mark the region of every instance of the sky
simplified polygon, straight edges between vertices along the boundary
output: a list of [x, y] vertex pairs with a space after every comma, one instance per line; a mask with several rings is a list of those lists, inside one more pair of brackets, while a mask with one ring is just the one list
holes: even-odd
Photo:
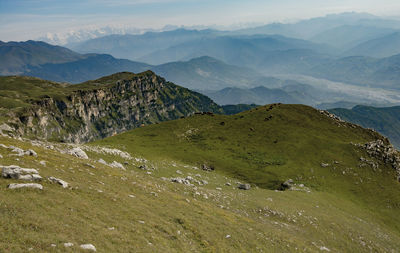
[[366, 12], [380, 16], [400, 16], [400, 0], [394, 0], [263, 0], [116, 0], [112, 1], [102, 0], [0, 0], [0, 40], [5, 41], [13, 40], [17, 41], [40, 38], [48, 33], [65, 33], [82, 29], [107, 26], [120, 27], [134, 27], [144, 29], [160, 29], [166, 25], [185, 26], [200, 26], [227, 29], [245, 26], [252, 26], [274, 22], [294, 22], [298, 20], [314, 17], [323, 16], [327, 14], [347, 12]]

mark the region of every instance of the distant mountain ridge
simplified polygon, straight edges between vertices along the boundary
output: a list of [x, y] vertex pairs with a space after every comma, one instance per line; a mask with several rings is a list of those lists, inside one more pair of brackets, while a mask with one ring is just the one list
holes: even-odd
[[330, 112], [349, 122], [355, 123], [360, 125], [366, 128], [370, 128], [374, 129], [389, 138], [392, 143], [398, 148], [400, 148], [400, 106], [392, 107], [376, 108], [378, 107], [362, 106], [359, 105], [349, 109], [338, 108], [334, 109], [329, 109], [329, 113]]
[[29, 66], [37, 66], [48, 63], [54, 63], [54, 64], [67, 62], [82, 59], [83, 56], [66, 48], [58, 46], [54, 46], [40, 41], [34, 41], [30, 40], [25, 42], [4, 42], [0, 41], [0, 75], [7, 75], [21, 73], [29, 70]]

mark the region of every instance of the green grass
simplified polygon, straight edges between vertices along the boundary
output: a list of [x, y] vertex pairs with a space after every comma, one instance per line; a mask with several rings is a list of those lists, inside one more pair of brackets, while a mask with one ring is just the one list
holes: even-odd
[[[0, 148], [0, 165], [14, 164], [28, 168], [38, 168], [43, 177], [55, 176], [70, 183], [73, 189], [64, 189], [46, 180], [42, 182], [44, 190], [9, 190], [5, 187], [14, 180], [0, 179], [0, 252], [26, 252], [30, 247], [35, 252], [78, 252], [78, 244], [93, 243], [100, 252], [321, 252], [320, 247], [327, 247], [333, 252], [396, 252], [400, 247], [400, 185], [396, 181], [394, 169], [370, 157], [363, 150], [351, 143], [364, 143], [382, 137], [377, 133], [345, 123], [338, 123], [306, 105], [275, 105], [256, 108], [236, 115], [200, 115], [143, 127], [86, 145], [91, 148], [96, 146], [118, 148], [136, 157], [147, 158], [147, 166], [157, 168], [149, 174], [137, 168], [144, 162], [131, 160], [125, 172], [96, 162], [101, 157], [109, 163], [113, 161], [125, 162], [121, 157], [89, 151], [90, 161], [82, 160], [57, 151], [31, 145], [29, 141], [0, 137], [0, 143], [34, 149], [40, 156], [16, 158], [8, 149]], [[9, 93], [2, 97], [13, 98], [20, 107], [44, 95], [65, 96], [65, 87], [40, 81], [29, 94], [27, 87], [13, 87], [17, 84], [9, 78], [10, 83], [0, 82]], [[195, 188], [165, 181], [162, 177], [199, 176], [210, 183]], [[300, 191], [276, 191], [281, 183], [291, 177], [297, 185], [304, 184]], [[378, 171], [368, 167], [359, 167], [361, 156], [380, 163]], [[102, 85], [114, 82], [114, 77], [118, 79], [130, 78], [128, 73], [121, 73], [101, 80]], [[237, 181], [253, 184], [250, 191], [237, 190]], [[203, 164], [215, 166], [215, 171], [207, 172], [197, 169]], [[61, 245], [70, 241], [76, 245], [68, 250]], [[94, 81], [88, 83], [87, 89], [97, 88], [98, 84]], [[8, 101], [4, 101], [11, 109], [17, 106]], [[66, 144], [52, 144], [66, 150]], [[180, 96], [184, 97], [188, 90], [180, 90]], [[321, 162], [330, 163], [329, 167], [321, 167]], [[40, 164], [41, 159], [47, 161], [46, 167]], [[67, 89], [82, 89], [85, 87], [75, 86]], [[89, 161], [95, 168], [86, 166]], [[165, 96], [176, 96], [172, 93]]]
[[[43, 181], [44, 190], [9, 190], [5, 187], [14, 180], [0, 179], [0, 211], [2, 218], [0, 222], [0, 248], [2, 252], [25, 252], [32, 247], [34, 252], [79, 252], [77, 245], [88, 243], [94, 244], [99, 252], [286, 252], [320, 252], [319, 247], [327, 247], [333, 252], [389, 252], [400, 247], [398, 230], [382, 221], [376, 211], [365, 208], [358, 203], [329, 192], [316, 190], [310, 187], [311, 191], [288, 191], [282, 192], [255, 187], [248, 191], [241, 191], [235, 187], [237, 179], [218, 172], [208, 172], [192, 169], [193, 165], [183, 163], [174, 159], [154, 155], [146, 164], [156, 168], [150, 175], [136, 167], [143, 163], [132, 161], [125, 171], [100, 164], [94, 161], [102, 157], [108, 162], [125, 160], [117, 156], [88, 152], [91, 161], [78, 159], [55, 151], [33, 146], [26, 142], [0, 137], [0, 143], [17, 146], [25, 149], [32, 148], [38, 153], [39, 157], [23, 157], [16, 160], [7, 149], [0, 148], [0, 152], [4, 157], [0, 162], [4, 165], [15, 164], [25, 167], [38, 169], [43, 177], [55, 176], [69, 182], [73, 189], [64, 189], [57, 185]], [[210, 184], [193, 188], [161, 180], [159, 178], [191, 175], [196, 178], [197, 173]], [[71, 242], [76, 245], [69, 250], [63, 247], [64, 242]], [[139, 152], [130, 152], [132, 156], [141, 157]], [[46, 167], [38, 163], [42, 160], [46, 160]], [[93, 164], [96, 168], [85, 166], [87, 162]], [[67, 145], [53, 144], [65, 149]], [[226, 186], [225, 182], [230, 182], [233, 186]], [[129, 148], [121, 144], [120, 149]], [[183, 175], [177, 174], [177, 170], [182, 171]], [[203, 194], [207, 194], [208, 198], [204, 199]]]

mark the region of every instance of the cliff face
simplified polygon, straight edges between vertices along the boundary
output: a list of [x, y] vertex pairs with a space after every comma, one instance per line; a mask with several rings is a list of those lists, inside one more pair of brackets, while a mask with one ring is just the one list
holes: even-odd
[[66, 96], [42, 96], [40, 100], [32, 102], [30, 106], [21, 111], [9, 113], [9, 123], [15, 128], [18, 134], [32, 137], [69, 142], [81, 143], [113, 135], [139, 126], [182, 117], [201, 111], [221, 112], [220, 107], [207, 97], [168, 82], [149, 71], [136, 75], [129, 73], [119, 73], [108, 77], [78, 85], [72, 89], [65, 88]]

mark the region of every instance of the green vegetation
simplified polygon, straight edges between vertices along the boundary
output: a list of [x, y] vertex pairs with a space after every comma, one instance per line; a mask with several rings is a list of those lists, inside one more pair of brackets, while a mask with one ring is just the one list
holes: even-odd
[[[277, 105], [257, 108], [233, 116], [215, 115], [200, 115], [141, 128], [81, 147], [87, 150], [90, 160], [83, 160], [55, 151], [72, 148], [64, 144], [53, 144], [57, 149], [45, 149], [50, 143], [39, 146], [9, 138], [0, 137], [0, 143], [26, 149], [33, 148], [39, 157], [25, 156], [16, 159], [8, 149], [0, 148], [0, 165], [16, 164], [28, 168], [38, 168], [43, 177], [55, 176], [70, 183], [72, 189], [64, 189], [58, 185], [43, 181], [44, 190], [8, 190], [5, 185], [17, 181], [8, 179], [0, 179], [0, 208], [2, 215], [0, 226], [0, 248], [7, 252], [26, 252], [29, 248], [41, 252], [77, 252], [79, 244], [90, 243], [96, 246], [98, 252], [188, 252], [241, 252], [245, 251], [282, 252], [319, 252], [328, 249], [332, 252], [394, 252], [400, 247], [399, 232], [400, 187], [396, 181], [393, 169], [381, 163], [377, 171], [369, 166], [359, 167], [361, 156], [376, 161], [350, 142], [363, 143], [381, 137], [373, 132], [360, 128], [351, 128], [349, 124], [337, 122], [309, 107], [296, 105]], [[209, 181], [206, 185], [193, 187], [170, 182], [169, 178], [186, 176]], [[100, 152], [102, 147], [118, 148], [139, 159], [128, 159]], [[293, 179], [297, 190], [275, 191], [278, 184], [289, 178]], [[108, 163], [129, 161], [125, 171], [96, 162], [100, 157]], [[237, 190], [237, 181], [253, 184], [249, 191]], [[199, 169], [202, 164], [213, 165], [216, 171], [209, 172]], [[75, 244], [70, 250], [63, 247], [64, 242], [71, 242]], [[320, 167], [321, 162], [329, 163], [329, 167]], [[149, 170], [138, 169], [145, 164]], [[38, 161], [47, 161], [45, 166]]]
[[[14, 165], [38, 169], [43, 178], [43, 191], [30, 189], [16, 190], [7, 189], [7, 185], [19, 181], [0, 178], [0, 235], [0, 249], [5, 252], [25, 252], [31, 249], [35, 252], [77, 252], [80, 244], [90, 243], [96, 246], [98, 252], [315, 252], [328, 251], [334, 252], [395, 252], [400, 246], [400, 185], [396, 180], [396, 172], [390, 165], [369, 156], [364, 149], [357, 145], [384, 138], [376, 132], [336, 120], [308, 106], [275, 104], [259, 107], [241, 105], [221, 108], [206, 97], [164, 81], [165, 89], [153, 90], [153, 83], [140, 83], [148, 88], [140, 93], [121, 92], [118, 83], [138, 77], [161, 80], [150, 71], [138, 75], [124, 72], [71, 87], [29, 77], [5, 77], [0, 79], [2, 120], [10, 120], [6, 115], [11, 111], [24, 112], [47, 97], [59, 102], [57, 108], [63, 108], [62, 101], [69, 101], [68, 94], [86, 94], [99, 89], [115, 94], [112, 100], [96, 103], [96, 108], [106, 107], [110, 112], [88, 129], [93, 132], [122, 126], [113, 121], [122, 118], [120, 109], [128, 106], [115, 102], [136, 96], [156, 106], [170, 106], [171, 99], [175, 101], [175, 109], [167, 112], [170, 118], [178, 118], [196, 111], [236, 112], [247, 108], [251, 110], [232, 115], [201, 113], [181, 119], [146, 126], [81, 146], [88, 154], [89, 160], [75, 158], [64, 151], [72, 148], [69, 144], [24, 141], [0, 136], [0, 144], [35, 150], [39, 157], [27, 156], [17, 157], [11, 150], [0, 146], [0, 165]], [[65, 118], [63, 130], [50, 132], [49, 139], [56, 139], [83, 126], [83, 121], [75, 115]], [[131, 108], [150, 115], [143, 122], [149, 125], [166, 119], [155, 111], [147, 111], [145, 106], [140, 105]], [[188, 176], [208, 183], [188, 185], [171, 182], [171, 178]], [[46, 180], [50, 175], [70, 182], [70, 188], [65, 189]], [[105, 152], [104, 147], [119, 149], [130, 154], [132, 159]], [[126, 171], [97, 162], [101, 158], [110, 164], [114, 161], [124, 164]], [[293, 189], [280, 192], [282, 182], [293, 178]], [[238, 182], [251, 184], [251, 189], [246, 191], [237, 189]], [[202, 171], [202, 165], [213, 167], [213, 171]], [[71, 249], [62, 245], [67, 242], [75, 243]], [[38, 118], [32, 121], [33, 126], [38, 126]], [[158, 97], [151, 96], [157, 91]]]

